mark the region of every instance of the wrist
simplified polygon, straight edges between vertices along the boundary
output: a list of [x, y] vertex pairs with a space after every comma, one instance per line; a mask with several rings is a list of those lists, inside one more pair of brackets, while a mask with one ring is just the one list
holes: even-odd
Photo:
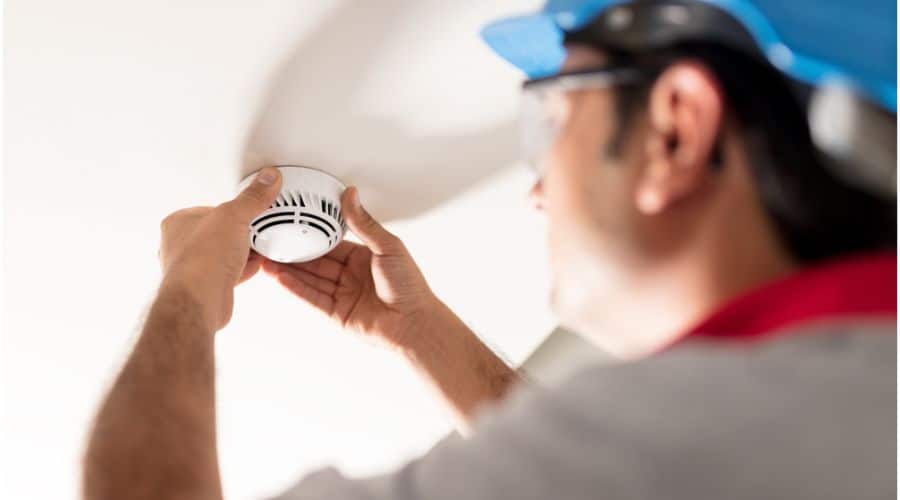
[[395, 340], [395, 347], [407, 358], [420, 358], [425, 354], [440, 348], [446, 338], [461, 334], [459, 330], [468, 330], [464, 323], [456, 316], [448, 306], [435, 297], [428, 306], [421, 310], [416, 320], [411, 322], [409, 326]]
[[184, 322], [189, 322], [200, 328], [205, 332], [213, 333], [219, 329], [218, 312], [221, 308], [217, 308], [211, 299], [213, 294], [204, 291], [197, 281], [174, 276], [166, 276], [161, 283], [153, 309], [153, 313], [170, 316]]

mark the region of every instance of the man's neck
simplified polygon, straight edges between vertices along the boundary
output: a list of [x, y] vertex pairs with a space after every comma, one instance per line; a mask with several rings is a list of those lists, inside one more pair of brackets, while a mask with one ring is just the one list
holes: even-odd
[[[601, 347], [624, 359], [635, 359], [655, 353], [676, 341], [730, 300], [757, 287], [790, 274], [797, 266], [777, 237], [776, 231], [753, 191], [748, 168], [734, 168], [729, 174], [731, 178], [722, 180], [738, 188], [721, 190], [699, 212], [705, 214], [692, 233], [690, 242], [673, 254], [630, 293], [622, 296], [622, 303], [611, 305], [596, 323], [604, 331], [595, 331], [595, 338], [601, 339]], [[617, 333], [609, 336], [610, 328]]]

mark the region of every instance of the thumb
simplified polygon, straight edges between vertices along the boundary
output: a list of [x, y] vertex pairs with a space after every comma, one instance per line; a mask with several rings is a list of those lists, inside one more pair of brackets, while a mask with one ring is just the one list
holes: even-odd
[[270, 166], [259, 171], [248, 186], [231, 201], [226, 203], [242, 221], [248, 223], [255, 217], [268, 208], [278, 196], [281, 185], [281, 172], [277, 169]]
[[375, 255], [388, 255], [401, 253], [405, 251], [402, 242], [393, 234], [386, 229], [377, 221], [362, 207], [359, 197], [358, 188], [350, 187], [342, 194], [342, 211], [348, 224], [352, 230]]

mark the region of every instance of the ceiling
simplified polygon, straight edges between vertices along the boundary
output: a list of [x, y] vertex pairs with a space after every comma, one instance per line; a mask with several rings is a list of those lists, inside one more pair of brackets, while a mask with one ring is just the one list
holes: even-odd
[[[514, 165], [518, 74], [490, 54], [477, 37], [479, 27], [495, 16], [536, 8], [536, 1], [390, 0], [345, 2], [184, 0], [177, 2], [102, 0], [10, 0], [5, 5], [4, 185], [4, 339], [6, 484], [9, 498], [77, 498], [79, 456], [92, 413], [135, 337], [160, 275], [156, 260], [159, 221], [170, 212], [187, 206], [219, 203], [232, 195], [240, 176], [265, 164], [290, 163], [320, 167], [361, 188], [362, 200], [407, 243], [436, 292], [482, 337], [514, 363], [523, 360], [554, 326], [546, 305], [547, 281], [543, 220], [524, 202], [531, 176]], [[262, 275], [238, 288], [234, 320], [217, 339], [221, 466], [228, 499], [256, 498], [275, 492], [311, 468], [332, 462], [354, 476], [386, 470], [424, 451], [451, 427], [445, 411], [402, 361], [339, 331]]]

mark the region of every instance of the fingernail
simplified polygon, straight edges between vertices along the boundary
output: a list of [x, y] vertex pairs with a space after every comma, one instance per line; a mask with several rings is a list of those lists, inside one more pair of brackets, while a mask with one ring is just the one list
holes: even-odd
[[260, 171], [256, 178], [257, 182], [266, 185], [270, 185], [274, 183], [277, 178], [278, 172], [273, 168], [269, 167]]
[[357, 207], [361, 209], [362, 205], [361, 200], [358, 188], [354, 188], [354, 201]]

